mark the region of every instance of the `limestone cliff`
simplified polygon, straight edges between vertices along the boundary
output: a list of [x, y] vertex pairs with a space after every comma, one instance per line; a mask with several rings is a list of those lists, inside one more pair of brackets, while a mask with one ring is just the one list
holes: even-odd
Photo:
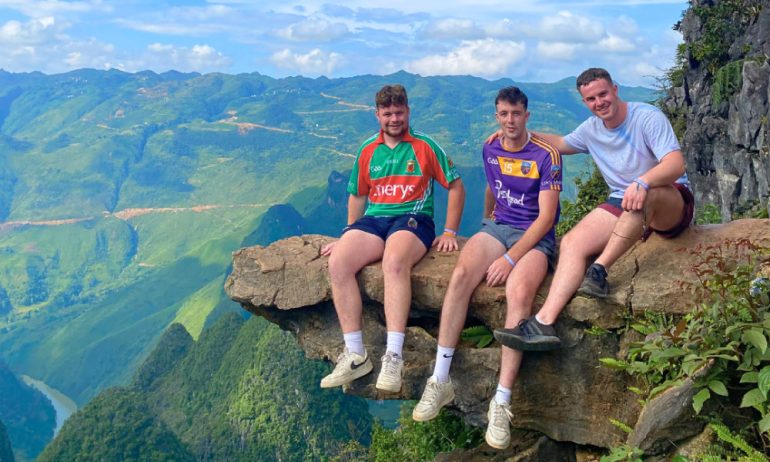
[[[625, 442], [628, 436], [610, 422], [611, 418], [636, 428], [632, 443], [651, 452], [664, 450], [668, 445], [698, 433], [703, 424], [693, 418], [687, 388], [677, 391], [676, 406], [667, 398], [657, 404], [668, 411], [642, 414], [638, 397], [626, 390], [632, 383], [626, 375], [600, 366], [598, 358], [618, 356], [628, 342], [640, 339], [626, 327], [629, 316], [648, 310], [683, 314], [693, 303], [682, 290], [680, 282], [694, 279], [686, 270], [696, 262], [697, 256], [682, 249], [694, 249], [698, 245], [742, 238], [768, 243], [770, 236], [770, 220], [742, 220], [723, 225], [694, 227], [675, 240], [663, 240], [656, 236], [632, 249], [613, 266], [609, 280], [613, 288], [610, 298], [598, 300], [577, 296], [569, 304], [556, 325], [565, 347], [553, 352], [526, 354], [515, 387], [512, 408], [515, 428], [544, 434], [550, 440], [608, 448]], [[320, 256], [319, 248], [331, 238], [315, 234], [281, 240], [267, 247], [247, 247], [234, 253], [232, 273], [225, 285], [228, 295], [253, 313], [263, 316], [295, 334], [308, 358], [334, 360], [343, 348], [342, 338], [333, 307], [325, 257]], [[458, 254], [431, 251], [414, 269], [412, 277], [413, 303], [405, 346], [405, 381], [399, 394], [381, 395], [373, 388], [380, 361], [375, 361], [375, 372], [351, 385], [346, 392], [372, 398], [399, 399], [419, 399], [427, 376], [431, 374], [435, 351], [439, 310]], [[496, 386], [500, 356], [499, 345], [481, 349], [460, 345], [451, 369], [458, 396], [450, 407], [462, 413], [470, 424], [484, 425], [486, 408]], [[384, 287], [379, 263], [363, 268], [359, 280], [364, 299], [364, 335], [367, 348], [375, 359], [383, 353], [385, 334], [382, 304]], [[480, 285], [472, 297], [468, 325], [485, 325], [493, 329], [503, 324], [505, 305], [503, 289]], [[534, 303], [539, 307], [548, 288], [548, 279]]]
[[728, 221], [735, 212], [741, 213], [753, 208], [754, 213], [770, 208], [770, 131], [768, 127], [770, 90], [770, 0], [693, 0], [677, 28], [682, 32], [685, 42], [679, 49], [679, 60], [670, 74], [673, 86], [667, 102], [669, 111], [680, 131], [686, 126], [682, 139], [688, 174], [692, 182], [698, 204], [712, 203], [720, 205], [723, 221]]

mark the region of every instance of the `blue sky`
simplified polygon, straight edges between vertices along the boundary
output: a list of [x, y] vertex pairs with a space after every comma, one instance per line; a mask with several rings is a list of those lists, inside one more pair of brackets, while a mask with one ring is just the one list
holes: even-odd
[[655, 77], [671, 66], [681, 35], [672, 29], [688, 5], [686, 1], [648, 0], [505, 0], [478, 0], [471, 2], [436, 0], [347, 1], [239, 0], [200, 1], [186, 0], [0, 0], [0, 68], [13, 72], [41, 71], [50, 74], [81, 68], [166, 71], [242, 73], [257, 72], [276, 77], [293, 75], [343, 77], [364, 74], [388, 74], [402, 69], [422, 75], [474, 75], [490, 79], [506, 77], [525, 82], [554, 82], [593, 66], [606, 67], [617, 81], [626, 85], [655, 85]]

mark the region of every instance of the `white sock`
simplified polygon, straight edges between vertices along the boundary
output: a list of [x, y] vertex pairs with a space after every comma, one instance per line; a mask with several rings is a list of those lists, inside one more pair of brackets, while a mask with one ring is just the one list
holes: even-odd
[[538, 315], [539, 313], [535, 315], [535, 319], [538, 320], [536, 321], [542, 325], [551, 325], [542, 321], [540, 317]]
[[507, 388], [502, 385], [498, 383], [497, 390], [496, 389], [495, 399], [498, 404], [510, 404], [512, 392], [511, 388]]
[[343, 335], [344, 340], [346, 348], [351, 352], [355, 353], [361, 356], [365, 356], [365, 348], [363, 342], [362, 330], [351, 332]]
[[445, 383], [449, 381], [449, 372], [455, 348], [449, 348], [438, 345], [433, 375], [439, 383]]
[[405, 336], [405, 333], [392, 331], [387, 331], [387, 344], [386, 351], [394, 353], [400, 357], [402, 357], [402, 353]]

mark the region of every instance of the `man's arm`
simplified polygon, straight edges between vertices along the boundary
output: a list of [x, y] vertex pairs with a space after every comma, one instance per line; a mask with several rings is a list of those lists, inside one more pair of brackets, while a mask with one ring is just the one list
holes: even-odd
[[348, 200], [348, 214], [347, 225], [351, 225], [356, 221], [363, 216], [365, 210], [367, 197], [366, 195], [358, 196], [350, 194]]
[[494, 209], [496, 201], [491, 189], [487, 183], [485, 190], [484, 205], [483, 214], [483, 218], [487, 218], [491, 219]]
[[[519, 240], [507, 251], [507, 255], [516, 263], [539, 242], [548, 232], [553, 227], [558, 207], [559, 195], [560, 191], [556, 190], [541, 190], [538, 197], [539, 211], [538, 217], [534, 221]], [[505, 282], [513, 267], [505, 258], [505, 256], [501, 256], [491, 264], [488, 269], [486, 278], [488, 286], [494, 286]]]
[[542, 138], [551, 145], [557, 149], [558, 149], [560, 154], [565, 155], [574, 154], [579, 152], [578, 150], [566, 143], [563, 136], [559, 135], [540, 132], [536, 132], [532, 131], [531, 133], [536, 135]]
[[[364, 195], [358, 196], [350, 194], [348, 198], [348, 212], [347, 227], [363, 216], [366, 206], [367, 196]], [[321, 256], [327, 256], [331, 254], [337, 241], [335, 241], [324, 245], [321, 249]]]
[[[665, 155], [657, 165], [646, 172], [638, 178], [642, 184], [635, 181], [625, 190], [621, 207], [625, 210], [634, 211], [643, 209], [647, 198], [648, 188], [666, 186], [672, 184], [685, 173], [685, 162], [683, 154], [680, 150], [675, 150]], [[647, 188], [643, 187], [646, 183]]]
[[459, 227], [464, 206], [465, 194], [464, 186], [461, 179], [457, 178], [449, 184], [447, 203], [447, 212], [445, 224], [445, 228], [454, 232], [455, 234], [448, 232], [440, 232], [434, 243], [438, 251], [448, 251], [457, 250], [459, 247], [456, 239], [456, 233]]

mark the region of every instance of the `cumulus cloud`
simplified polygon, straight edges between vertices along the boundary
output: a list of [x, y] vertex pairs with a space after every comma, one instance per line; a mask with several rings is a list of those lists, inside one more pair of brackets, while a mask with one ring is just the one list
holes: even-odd
[[329, 41], [343, 36], [348, 33], [348, 29], [345, 24], [338, 22], [331, 22], [321, 18], [311, 17], [299, 22], [278, 31], [278, 35], [291, 40], [304, 41]]
[[197, 44], [189, 47], [158, 43], [157, 42], [149, 45], [141, 57], [118, 64], [118, 68], [133, 72], [146, 69], [156, 69], [162, 71], [171, 69], [186, 72], [206, 72], [219, 71], [230, 66], [231, 60], [211, 46], [204, 44]]
[[597, 43], [597, 47], [600, 51], [614, 53], [626, 53], [634, 51], [636, 48], [633, 43], [626, 39], [613, 34], [609, 34], [604, 37]]
[[566, 60], [570, 60], [574, 58], [577, 50], [579, 49], [579, 45], [574, 43], [552, 42], [544, 42], [540, 41], [537, 46], [537, 54], [543, 59]]
[[463, 39], [470, 39], [484, 37], [484, 32], [474, 21], [467, 19], [448, 18], [442, 20], [431, 22], [424, 28], [423, 33], [427, 38], [439, 40], [454, 39], [460, 38]]
[[469, 74], [488, 77], [498, 77], [506, 74], [510, 68], [524, 56], [527, 47], [522, 43], [506, 40], [497, 40], [489, 38], [484, 40], [462, 41], [457, 48], [444, 55], [432, 55], [410, 62], [407, 66], [407, 70], [424, 75], [462, 75]]
[[271, 56], [270, 60], [278, 67], [298, 72], [304, 75], [331, 75], [333, 72], [344, 60], [341, 54], [334, 52], [325, 52], [317, 48], [305, 54], [294, 53], [289, 48], [275, 53]]
[[554, 15], [544, 17], [536, 28], [530, 28], [532, 35], [539, 37], [546, 41], [570, 43], [570, 42], [589, 43], [593, 43], [599, 40], [606, 34], [603, 25], [597, 21], [583, 16], [579, 16], [567, 11], [561, 11]]

